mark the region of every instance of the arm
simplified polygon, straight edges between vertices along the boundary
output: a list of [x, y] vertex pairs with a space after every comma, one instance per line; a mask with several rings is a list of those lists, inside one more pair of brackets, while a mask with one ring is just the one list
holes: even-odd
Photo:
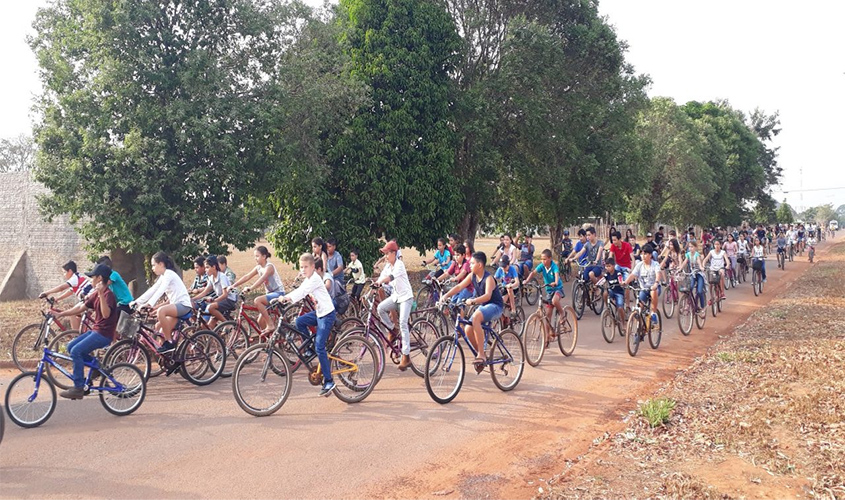
[[[63, 282], [63, 283], [51, 289], [46, 291], [38, 296], [42, 298], [66, 289], [71, 289], [71, 286], [67, 282]], [[65, 298], [71, 294], [66, 294], [59, 298], [60, 299]]]
[[571, 254], [568, 258], [567, 260], [570, 261], [574, 261], [582, 256], [586, 251], [586, 246], [582, 246], [581, 250], [576, 253]]
[[207, 284], [206, 286], [201, 292], [194, 296], [194, 299], [200, 299], [210, 294], [213, 289], [213, 285], [212, 280], [209, 276], [209, 279], [207, 280]]
[[230, 286], [234, 288], [246, 282], [257, 274], [257, 267], [253, 268], [250, 272], [238, 279], [237, 279], [235, 283]]
[[471, 281], [471, 276], [467, 275], [462, 281], [450, 290], [443, 295], [442, 296], [440, 301], [445, 303], [445, 300], [461, 291], [469, 285]]
[[491, 298], [494, 290], [496, 289], [497, 285], [495, 279], [491, 276], [487, 276], [485, 283], [485, 287], [486, 293], [482, 296], [473, 298], [466, 300], [468, 305], [471, 301], [473, 304], [478, 303], [487, 303]]
[[275, 274], [275, 266], [270, 267], [268, 264], [268, 268], [264, 274], [264, 275], [259, 278], [256, 282], [249, 286], [245, 287], [244, 291], [247, 292], [252, 289], [256, 288], [263, 284], [267, 282], [269, 278]]
[[166, 280], [166, 272], [165, 275], [160, 276], [149, 290], [136, 299], [131, 305], [135, 305], [144, 306], [152, 303], [153, 305], [160, 298], [166, 288], [164, 283]]
[[105, 291], [107, 287], [103, 286], [101, 282], [97, 287], [97, 292], [99, 296], [99, 303], [101, 318], [105, 319], [109, 318], [112, 312], [112, 308], [109, 306], [108, 302], [105, 298]]
[[337, 276], [341, 274], [345, 271], [345, 267], [342, 263], [342, 259], [341, 261], [341, 265], [332, 272], [333, 276]]
[[55, 318], [59, 318], [69, 316], [74, 316], [79, 315], [84, 312], [88, 308], [84, 302], [81, 302], [70, 308], [64, 311], [59, 312], [54, 315]]

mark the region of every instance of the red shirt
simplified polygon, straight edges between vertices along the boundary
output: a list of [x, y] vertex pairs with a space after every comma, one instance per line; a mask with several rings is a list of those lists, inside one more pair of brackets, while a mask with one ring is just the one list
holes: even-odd
[[114, 340], [118, 317], [117, 304], [115, 295], [110, 289], [106, 288], [103, 294], [103, 298], [111, 312], [108, 318], [103, 318], [100, 308], [100, 297], [96, 289], [89, 294], [85, 303], [88, 308], [93, 309], [93, 322], [92, 329], [104, 337]]
[[631, 269], [632, 267], [632, 261], [631, 257], [633, 250], [631, 246], [628, 242], [622, 241], [621, 244], [621, 248], [614, 244], [611, 244], [610, 249], [611, 253], [613, 254], [617, 264], [621, 267]]

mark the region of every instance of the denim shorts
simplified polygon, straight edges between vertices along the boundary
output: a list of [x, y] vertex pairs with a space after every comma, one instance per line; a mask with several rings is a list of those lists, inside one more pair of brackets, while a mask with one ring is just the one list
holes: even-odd
[[[648, 300], [651, 289], [646, 289], [648, 290], [641, 290], [639, 293], [639, 298], [640, 302], [646, 303], [649, 299]], [[657, 291], [657, 295], [660, 296], [662, 289], [663, 288], [659, 285], [658, 284]]]
[[617, 307], [620, 308], [624, 307], [624, 293], [616, 292], [612, 290], [608, 290], [609, 298], [615, 302]]
[[583, 277], [585, 281], [589, 279], [589, 275], [592, 270], [594, 275], [598, 280], [603, 274], [604, 270], [604, 266], [589, 266], [584, 268], [583, 273]]
[[499, 305], [491, 303], [487, 303], [478, 307], [477, 311], [481, 312], [483, 320], [483, 322], [489, 322], [501, 317], [503, 311], [503, 307]]
[[276, 299], [285, 295], [285, 292], [281, 291], [276, 291], [278, 292], [273, 292], [269, 293], [264, 296], [268, 303], [269, 304], [272, 300]]

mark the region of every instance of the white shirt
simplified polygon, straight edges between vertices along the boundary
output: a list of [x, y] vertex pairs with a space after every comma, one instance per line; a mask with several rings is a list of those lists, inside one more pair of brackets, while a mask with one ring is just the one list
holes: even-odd
[[759, 259], [763, 259], [764, 257], [764, 248], [761, 246], [757, 246], [755, 245], [753, 249], [753, 258]]
[[797, 242], [797, 231], [793, 230], [789, 230], [787, 234], [788, 238], [788, 241], [793, 243]]
[[335, 310], [332, 300], [320, 275], [315, 270], [310, 277], [305, 279], [300, 286], [287, 295], [291, 302], [295, 303], [300, 301], [311, 294], [316, 304], [316, 315], [321, 318], [329, 314]]
[[140, 297], [136, 300], [137, 306], [152, 305], [156, 304], [159, 298], [165, 294], [170, 304], [182, 305], [186, 307], [192, 307], [191, 300], [186, 287], [180, 277], [172, 269], [166, 269], [164, 273], [160, 276], [152, 287]]
[[715, 250], [711, 250], [710, 255], [710, 270], [715, 271], [725, 268], [726, 252], [723, 250], [717, 253]]
[[737, 241], [737, 249], [738, 247], [737, 253], [741, 255], [747, 255], [749, 252], [749, 245], [747, 240], [741, 240]]
[[[222, 272], [218, 272], [217, 278], [215, 281], [209, 274], [208, 287], [212, 288], [214, 293], [216, 297], [220, 297], [224, 294], [223, 289], [229, 287], [231, 284], [227, 276]], [[234, 293], [229, 293], [227, 296], [228, 300], [237, 301], [237, 295]]]
[[404, 263], [397, 258], [396, 262], [392, 265], [388, 262], [380, 275], [380, 279], [391, 275], [393, 279], [390, 283], [394, 290], [397, 302], [404, 302], [413, 298], [413, 293], [406, 270]]

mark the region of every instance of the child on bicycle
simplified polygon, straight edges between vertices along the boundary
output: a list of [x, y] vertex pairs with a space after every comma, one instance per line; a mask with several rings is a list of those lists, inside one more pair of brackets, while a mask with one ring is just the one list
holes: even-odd
[[766, 250], [764, 246], [761, 238], [756, 238], [754, 247], [752, 249], [752, 268], [754, 262], [759, 262], [761, 267], [762, 282], [766, 284], [766, 271], [765, 262]]
[[423, 264], [428, 265], [438, 261], [438, 269], [433, 273], [433, 278], [438, 278], [444, 274], [448, 270], [452, 260], [452, 254], [446, 246], [446, 240], [440, 237], [437, 241], [437, 248], [432, 259], [427, 260], [423, 260]]
[[225, 290], [231, 287], [226, 274], [221, 271], [217, 257], [212, 255], [206, 258], [204, 263], [207, 279], [207, 287], [194, 298], [201, 299], [205, 297], [212, 297], [205, 307], [205, 311], [211, 316], [208, 326], [213, 330], [219, 321], [226, 321], [224, 314], [233, 311], [237, 306], [237, 295]]
[[[388, 341], [391, 343], [396, 333], [396, 327], [394, 322], [391, 318], [389, 312], [398, 309], [399, 313], [399, 328], [402, 339], [402, 356], [398, 369], [404, 371], [411, 365], [410, 356], [410, 338], [409, 319], [413, 303], [413, 292], [404, 263], [398, 259], [398, 244], [391, 240], [380, 250], [386, 257], [386, 264], [375, 284], [377, 286], [390, 283], [393, 287], [393, 293], [378, 305], [377, 310], [382, 322], [392, 331]], [[445, 241], [442, 247], [445, 251]]]
[[[545, 292], [553, 305], [562, 317], [564, 313], [563, 307], [561, 303], [561, 298], [565, 297], [559, 270], [557, 264], [553, 261], [551, 250], [545, 249], [541, 254], [541, 262], [529, 275], [525, 281], [530, 281], [536, 273], [542, 273], [545, 288]], [[552, 310], [548, 308], [547, 315], [551, 320]]]
[[514, 319], [516, 309], [515, 302], [515, 291], [519, 289], [520, 284], [519, 273], [517, 266], [511, 265], [507, 255], [503, 255], [499, 261], [499, 266], [494, 275], [494, 279], [501, 281], [506, 291], [507, 295], [508, 304], [510, 308], [510, 319]]
[[697, 244], [694, 240], [688, 243], [688, 250], [684, 255], [679, 267], [684, 270], [688, 269], [692, 276], [692, 286], [694, 286], [699, 300], [699, 307], [703, 309], [706, 306], [705, 301], [705, 282], [702, 270], [704, 268], [701, 255], [698, 251]]
[[359, 254], [357, 249], [352, 249], [350, 252], [350, 261], [348, 267], [354, 283], [351, 293], [351, 297], [357, 300], [360, 296], [366, 282], [367, 276], [359, 259]]
[[481, 373], [486, 365], [485, 340], [485, 333], [481, 323], [488, 323], [500, 317], [503, 313], [504, 301], [495, 280], [485, 268], [487, 261], [486, 254], [482, 252], [475, 252], [470, 262], [472, 273], [461, 282], [442, 296], [439, 302], [444, 303], [452, 296], [472, 285], [475, 294], [464, 303], [468, 306], [475, 305], [479, 306], [473, 313], [471, 317], [471, 325], [467, 325], [465, 334], [477, 353], [474, 363], [477, 373]]
[[[208, 277], [206, 274], [205, 261], [205, 257], [200, 256], [200, 257], [195, 258], [193, 262], [196, 275], [189, 291], [189, 294], [192, 298], [197, 299], [197, 295], [202, 294], [206, 288], [208, 283]], [[201, 310], [204, 309], [205, 305], [204, 301], [198, 300], [194, 300], [194, 307]], [[212, 295], [210, 299], [215, 298]]]
[[[93, 310], [93, 321], [91, 330], [80, 335], [67, 344], [67, 350], [73, 361], [73, 388], [61, 392], [59, 396], [69, 399], [83, 399], [85, 392], [85, 377], [84, 373], [85, 363], [94, 360], [90, 355], [92, 351], [106, 347], [114, 340], [118, 317], [116, 296], [109, 288], [111, 271], [109, 267], [103, 264], [98, 264], [87, 276], [92, 277], [93, 291], [89, 293], [84, 303], [80, 303], [70, 309], [56, 314], [56, 318], [81, 314], [86, 308]], [[96, 372], [91, 374], [91, 380], [95, 378]]]
[[155, 284], [140, 297], [129, 305], [133, 308], [141, 308], [156, 304], [164, 294], [168, 301], [153, 308], [157, 313], [158, 325], [166, 341], [156, 350], [160, 353], [170, 352], [175, 349], [175, 345], [172, 341], [172, 332], [180, 318], [192, 312], [191, 299], [187, 289], [182, 280], [175, 271], [175, 265], [172, 259], [165, 252], [158, 252], [151, 258], [151, 265], [153, 273], [158, 276]]
[[[66, 263], [62, 266], [65, 282], [58, 286], [39, 294], [39, 298], [43, 299], [48, 297], [52, 294], [65, 290], [67, 291], [57, 297], [57, 300], [62, 300], [75, 294], [79, 302], [83, 301], [93, 288], [92, 282], [86, 276], [81, 276], [78, 272], [76, 263], [72, 260]], [[71, 328], [79, 331], [81, 322], [81, 313], [78, 315], [70, 315]]]
[[658, 263], [653, 258], [653, 254], [654, 250], [651, 244], [646, 244], [643, 248], [641, 261], [637, 263], [635, 267], [624, 283], [626, 285], [630, 284], [636, 277], [641, 289], [638, 296], [639, 303], [645, 304], [651, 298], [650, 307], [652, 314], [648, 316], [652, 322], [656, 319], [658, 299], [661, 289], [659, 284], [663, 279], [663, 273]]
[[525, 234], [525, 241], [520, 245], [518, 269], [520, 278], [524, 278], [533, 268], [533, 260], [535, 251], [535, 247], [532, 242], [533, 238], [532, 234]]
[[315, 259], [314, 255], [306, 253], [300, 256], [299, 263], [304, 279], [300, 286], [288, 294], [275, 299], [280, 303], [297, 303], [309, 295], [313, 296], [316, 310], [297, 317], [295, 324], [296, 329], [306, 338], [310, 337], [307, 327], [316, 326], [315, 347], [324, 381], [322, 388], [319, 395], [326, 397], [330, 395], [335, 386], [331, 372], [331, 366], [326, 348], [326, 343], [336, 318], [334, 305], [322, 277], [315, 269]]
[[226, 275], [230, 283], [235, 283], [236, 279], [236, 274], [232, 269], [228, 267], [228, 264], [226, 256], [221, 255], [216, 257], [217, 259], [220, 270], [222, 272]]
[[725, 270], [727, 263], [727, 254], [721, 247], [721, 242], [718, 240], [714, 240], [714, 249], [710, 251], [704, 259], [703, 264], [705, 266], [710, 263], [709, 272], [718, 273], [721, 286], [720, 298], [713, 297], [714, 300], [725, 300], [725, 287], [724, 282], [725, 274]]
[[622, 284], [625, 278], [622, 271], [618, 268], [614, 257], [610, 256], [605, 260], [605, 272], [604, 277], [607, 287], [604, 293], [604, 297], [613, 301], [616, 305], [619, 316], [620, 322], [624, 323], [625, 319], [625, 293]]
[[[242, 293], [247, 294], [251, 289], [264, 285], [267, 294], [255, 298], [254, 303], [259, 313], [259, 325], [263, 329], [262, 334], [269, 335], [275, 330], [275, 326], [271, 320], [267, 311], [267, 307], [271, 301], [285, 294], [285, 289], [282, 281], [273, 263], [269, 262], [271, 254], [265, 246], [257, 246], [254, 251], [254, 258], [257, 265], [248, 273], [233, 283], [230, 288], [234, 288], [258, 275], [259, 279], [251, 285], [244, 288]], [[227, 293], [231, 290], [227, 289]]]

